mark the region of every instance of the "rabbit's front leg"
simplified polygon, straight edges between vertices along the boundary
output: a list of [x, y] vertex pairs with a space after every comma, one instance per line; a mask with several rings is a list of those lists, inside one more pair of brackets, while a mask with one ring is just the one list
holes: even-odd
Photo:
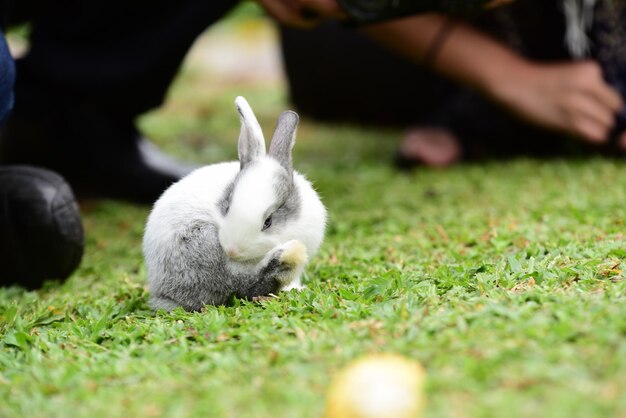
[[298, 288], [300, 285], [300, 276], [307, 261], [307, 251], [305, 246], [299, 240], [291, 240], [277, 247], [275, 251], [279, 261], [278, 265], [273, 274], [279, 282], [282, 290], [295, 284]]
[[263, 296], [276, 292], [289, 286], [295, 281], [299, 282], [299, 277], [307, 260], [307, 253], [306, 248], [300, 241], [292, 240], [276, 247], [267, 254], [259, 264], [257, 276], [253, 283], [239, 295], [240, 297], [251, 298], [259, 296]]

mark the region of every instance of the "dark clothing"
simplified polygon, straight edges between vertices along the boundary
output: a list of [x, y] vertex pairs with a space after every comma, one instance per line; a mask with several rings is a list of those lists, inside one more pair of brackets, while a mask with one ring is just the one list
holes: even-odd
[[[591, 36], [592, 50], [593, 55], [600, 63], [603, 69], [604, 75], [607, 81], [620, 92], [621, 96], [626, 99], [626, 5], [624, 2], [612, 1], [603, 1], [600, 6], [596, 8], [594, 24]], [[626, 129], [626, 108], [618, 116], [615, 132], [620, 132]]]
[[237, 2], [233, 0], [190, 0], [173, 2], [168, 0], [136, 0], [132, 1], [74, 0], [14, 2], [10, 22], [30, 21], [32, 25], [31, 48], [27, 56], [17, 61], [16, 110], [27, 111], [44, 108], [51, 105], [58, 106], [64, 102], [85, 103], [104, 112], [133, 117], [160, 105], [185, 55], [197, 36], [226, 13]]
[[4, 20], [13, 25], [28, 22], [30, 26], [30, 49], [25, 57], [17, 61], [14, 110], [0, 134], [0, 165], [24, 164], [48, 168], [62, 175], [70, 183], [77, 196], [122, 199], [140, 203], [153, 203], [164, 190], [192, 169], [161, 154], [142, 137], [134, 124], [137, 116], [160, 105], [186, 53], [198, 35], [236, 4], [235, 0], [189, 0], [174, 2], [163, 0], [106, 1], [102, 0], [12, 0], [5, 9]]
[[328, 22], [311, 31], [286, 28], [281, 29], [281, 39], [285, 69], [288, 77], [290, 98], [298, 110], [320, 120], [350, 120], [355, 122], [391, 125], [422, 122], [429, 114], [443, 105], [446, 98], [456, 89], [442, 80], [435, 80], [431, 74], [354, 31], [334, 22]]
[[12, 108], [13, 104], [13, 88], [15, 77], [14, 63], [9, 51], [3, 34], [0, 31], [0, 125], [1, 127]]

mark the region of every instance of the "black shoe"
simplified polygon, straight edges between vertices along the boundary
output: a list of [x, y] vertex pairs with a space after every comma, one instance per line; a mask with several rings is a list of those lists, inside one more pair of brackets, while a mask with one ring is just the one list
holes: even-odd
[[44, 115], [39, 114], [35, 116], [17, 111], [10, 117], [0, 137], [0, 164], [25, 164], [46, 167], [59, 173], [68, 181], [78, 198], [103, 198], [120, 199], [142, 204], [152, 204], [165, 189], [195, 168], [175, 161], [159, 151], [156, 147], [141, 136], [131, 119], [111, 117], [88, 108], [75, 108], [51, 109]]
[[83, 230], [79, 210], [71, 189], [61, 176], [51, 171], [27, 166], [0, 166], [0, 286], [17, 284], [29, 288], [38, 288], [46, 279], [65, 279], [79, 266], [83, 253]]

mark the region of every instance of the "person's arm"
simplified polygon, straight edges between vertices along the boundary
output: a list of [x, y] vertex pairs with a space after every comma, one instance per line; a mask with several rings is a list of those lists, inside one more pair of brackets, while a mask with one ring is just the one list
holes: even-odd
[[[520, 116], [536, 124], [586, 138], [591, 141], [604, 141], [614, 124], [614, 115], [624, 106], [618, 93], [603, 80], [600, 67], [592, 61], [558, 64], [543, 64], [531, 62], [484, 34], [461, 22], [455, 22], [439, 46], [436, 57], [430, 64], [434, 70], [480, 92], [507, 107]], [[424, 58], [448, 18], [437, 14], [427, 14], [365, 26], [362, 30], [385, 45], [419, 64], [424, 64]]]
[[467, 13], [494, 7], [514, 1], [515, 0], [256, 0], [260, 5], [273, 17], [283, 24], [295, 27], [308, 28], [316, 25], [323, 19], [336, 19], [349, 21], [362, 24], [386, 20], [397, 17], [432, 11]]

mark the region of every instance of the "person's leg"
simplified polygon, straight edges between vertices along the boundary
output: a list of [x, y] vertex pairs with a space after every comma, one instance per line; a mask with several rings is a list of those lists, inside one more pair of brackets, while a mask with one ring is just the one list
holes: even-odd
[[66, 178], [79, 196], [120, 198], [145, 203], [152, 203], [164, 189], [191, 169], [169, 160], [142, 139], [135, 127], [135, 117], [161, 104], [168, 88], [190, 46], [201, 32], [225, 13], [236, 3], [232, 0], [208, 1], [203, 0], [169, 1], [94, 1], [65, 0], [58, 2], [36, 1], [26, 13], [15, 1], [15, 17], [32, 21], [31, 47], [27, 55], [17, 63], [16, 103], [14, 112], [0, 139], [0, 164], [18, 163], [35, 164], [56, 170]]
[[431, 112], [442, 104], [453, 88], [449, 83], [437, 78], [364, 36], [357, 29], [344, 27], [336, 22], [328, 22], [313, 30], [281, 28], [281, 44], [291, 101], [302, 114], [322, 120], [331, 121], [350, 120], [367, 124], [408, 126], [426, 120]]
[[[0, 170], [0, 286], [17, 284], [30, 288], [39, 287], [45, 279], [65, 279], [76, 269], [82, 257], [83, 249], [83, 234], [79, 211], [70, 188], [58, 174], [40, 168], [20, 166], [2, 166]], [[2, 33], [0, 31], [0, 127], [11, 109], [13, 100], [14, 68], [13, 61]]]
[[133, 117], [159, 106], [186, 53], [199, 34], [225, 14], [236, 2], [232, 0], [186, 0], [173, 2], [165, 0], [105, 1], [62, 0], [55, 2], [45, 2], [32, 18], [32, 34], [30, 38], [30, 52], [18, 62], [17, 106], [38, 107], [42, 98], [51, 103], [67, 101], [87, 103], [102, 112]]

